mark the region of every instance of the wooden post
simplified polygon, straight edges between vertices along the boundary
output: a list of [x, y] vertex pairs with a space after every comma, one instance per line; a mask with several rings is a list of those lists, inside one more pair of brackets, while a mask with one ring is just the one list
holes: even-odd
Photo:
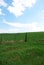
[[25, 33], [25, 42], [27, 42], [27, 33]]
[[0, 34], [0, 43], [2, 43], [2, 34]]

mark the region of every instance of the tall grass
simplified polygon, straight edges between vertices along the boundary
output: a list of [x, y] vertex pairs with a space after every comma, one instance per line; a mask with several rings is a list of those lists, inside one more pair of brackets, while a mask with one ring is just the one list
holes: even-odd
[[[0, 42], [1, 43], [0, 45], [0, 65], [44, 65], [44, 32], [30, 32], [30, 33], [27, 33], [27, 42], [25, 42], [25, 33], [17, 33], [17, 34], [0, 34], [0, 41], [2, 41]], [[12, 43], [10, 42], [12, 40], [14, 41]], [[1, 42], [3, 42], [2, 44]], [[8, 42], [7, 41], [8, 40]], [[6, 42], [5, 42], [6, 41]], [[6, 42], [7, 42], [7, 43]]]

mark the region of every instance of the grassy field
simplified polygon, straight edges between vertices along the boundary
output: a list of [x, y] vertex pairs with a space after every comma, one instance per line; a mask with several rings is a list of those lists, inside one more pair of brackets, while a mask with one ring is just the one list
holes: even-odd
[[0, 65], [44, 65], [44, 32], [29, 32], [31, 33], [27, 33], [27, 42], [25, 42], [25, 33], [9, 34], [0, 34]]

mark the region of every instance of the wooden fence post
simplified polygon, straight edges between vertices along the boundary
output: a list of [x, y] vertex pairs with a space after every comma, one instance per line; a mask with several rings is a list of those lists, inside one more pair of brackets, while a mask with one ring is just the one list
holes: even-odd
[[25, 42], [27, 42], [27, 33], [25, 33]]

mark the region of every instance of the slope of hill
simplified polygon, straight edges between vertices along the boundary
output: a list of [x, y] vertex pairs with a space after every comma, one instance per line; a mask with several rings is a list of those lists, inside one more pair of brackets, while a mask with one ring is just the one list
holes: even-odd
[[31, 33], [27, 33], [27, 42], [25, 42], [25, 33], [9, 34], [0, 34], [0, 65], [44, 65], [44, 32], [29, 32]]

